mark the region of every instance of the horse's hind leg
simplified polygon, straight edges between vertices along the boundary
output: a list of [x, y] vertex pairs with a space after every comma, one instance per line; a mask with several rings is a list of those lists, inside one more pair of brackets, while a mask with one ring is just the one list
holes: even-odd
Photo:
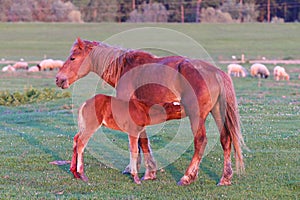
[[178, 185], [188, 185], [193, 182], [195, 181], [198, 176], [198, 172], [200, 163], [207, 143], [206, 131], [205, 126], [205, 121], [204, 119], [200, 119], [197, 117], [190, 117], [191, 124], [194, 135], [194, 147], [195, 151], [189, 166], [186, 171], [184, 175], [178, 183]]
[[231, 162], [231, 139], [230, 134], [226, 128], [225, 125], [225, 113], [224, 106], [222, 110], [222, 105], [220, 105], [220, 101], [216, 103], [216, 104], [212, 110], [212, 114], [218, 127], [220, 134], [220, 140], [224, 153], [224, 161], [223, 172], [222, 177], [218, 185], [231, 185], [231, 181], [233, 174], [233, 172]]
[[233, 172], [231, 162], [231, 140], [230, 136], [225, 129], [224, 127], [223, 130], [221, 132], [220, 139], [221, 143], [224, 153], [224, 162], [223, 173], [220, 182], [219, 181], [218, 185], [231, 185], [231, 181], [233, 174]]

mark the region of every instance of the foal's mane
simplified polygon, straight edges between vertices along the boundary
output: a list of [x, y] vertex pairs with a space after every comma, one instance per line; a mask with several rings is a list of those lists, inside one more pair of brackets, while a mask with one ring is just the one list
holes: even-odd
[[155, 57], [150, 53], [139, 50], [126, 49], [118, 47], [111, 46], [100, 42], [98, 42], [93, 48], [89, 55], [93, 66], [93, 71], [100, 75], [105, 81], [112, 85], [115, 85], [121, 76], [123, 72], [128, 70], [127, 67], [131, 68], [141, 64], [143, 64]]

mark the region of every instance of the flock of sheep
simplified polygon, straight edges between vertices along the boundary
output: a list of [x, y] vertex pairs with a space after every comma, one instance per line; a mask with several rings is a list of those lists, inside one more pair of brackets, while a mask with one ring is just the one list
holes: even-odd
[[[270, 73], [268, 69], [265, 65], [258, 63], [254, 63], [250, 68], [250, 73], [252, 77], [256, 77], [267, 78], [270, 76]], [[238, 77], [246, 77], [248, 73], [248, 71], [242, 66], [238, 64], [230, 64], [227, 66], [228, 74], [231, 75]], [[283, 80], [289, 80], [290, 77], [283, 67], [279, 66], [275, 66], [273, 70], [273, 74], [274, 78], [276, 81]], [[300, 74], [299, 77], [300, 79]]]
[[[13, 72], [19, 70], [19, 69], [26, 70], [29, 72], [36, 72], [41, 71], [58, 69], [63, 66], [64, 61], [61, 60], [45, 59], [41, 61], [40, 62], [40, 63], [34, 66], [29, 67], [28, 62], [22, 61], [17, 62], [13, 65], [8, 65], [2, 68], [3, 73], [4, 72]], [[250, 73], [252, 77], [256, 77], [267, 78], [271, 75], [268, 69], [265, 65], [258, 63], [254, 64], [250, 67]], [[248, 75], [248, 71], [242, 66], [238, 64], [230, 64], [227, 66], [228, 74], [237, 77], [245, 77]], [[273, 74], [274, 78], [276, 81], [283, 80], [289, 80], [289, 75], [282, 66], [275, 66], [273, 70]], [[300, 80], [300, 76], [299, 74], [299, 78]]]
[[29, 66], [28, 62], [22, 61], [17, 62], [13, 65], [8, 65], [2, 68], [2, 71], [5, 72], [14, 72], [21, 69], [22, 70], [26, 70], [29, 72], [36, 72], [41, 71], [58, 69], [63, 66], [64, 61], [58, 60], [49, 59], [45, 59], [41, 61], [37, 65], [29, 67]]

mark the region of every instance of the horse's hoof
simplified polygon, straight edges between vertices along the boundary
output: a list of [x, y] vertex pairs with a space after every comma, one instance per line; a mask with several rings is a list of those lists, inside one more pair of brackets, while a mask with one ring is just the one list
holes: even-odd
[[219, 186], [230, 186], [231, 185], [231, 181], [221, 181], [216, 185]]
[[187, 176], [183, 176], [179, 182], [176, 184], [179, 186], [183, 186], [188, 185], [192, 182], [190, 180]]
[[222, 177], [217, 185], [220, 186], [227, 186], [231, 185], [231, 177], [233, 176], [228, 176], [226, 177], [222, 176]]
[[197, 177], [198, 176], [194, 176], [192, 177], [184, 175], [181, 179], [177, 184], [177, 185], [182, 186], [189, 185], [195, 181]]
[[145, 174], [142, 178], [143, 182], [145, 180], [155, 180], [156, 178], [156, 171], [151, 171], [153, 172], [145, 173]]

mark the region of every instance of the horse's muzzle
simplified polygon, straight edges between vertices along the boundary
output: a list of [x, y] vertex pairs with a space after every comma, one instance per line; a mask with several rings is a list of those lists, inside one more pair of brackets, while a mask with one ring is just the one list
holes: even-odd
[[56, 76], [56, 85], [61, 88], [64, 89], [68, 88], [69, 86], [68, 80], [67, 77], [63, 76]]

